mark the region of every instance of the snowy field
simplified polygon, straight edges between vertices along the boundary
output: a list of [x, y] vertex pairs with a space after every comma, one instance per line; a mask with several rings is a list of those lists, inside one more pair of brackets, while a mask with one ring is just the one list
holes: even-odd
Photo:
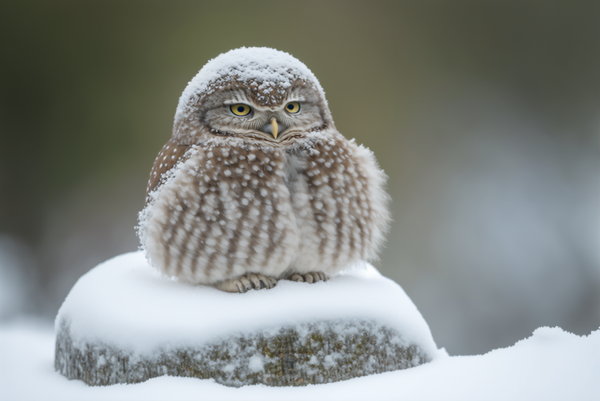
[[238, 389], [222, 386], [211, 380], [200, 380], [191, 378], [159, 377], [140, 384], [102, 387], [89, 387], [81, 382], [68, 380], [53, 370], [54, 334], [52, 326], [34, 321], [22, 321], [0, 326], [0, 397], [1, 401], [27, 400], [215, 400], [469, 400], [600, 400], [600, 330], [582, 337], [565, 332], [558, 328], [539, 328], [529, 337], [508, 348], [495, 350], [484, 355], [443, 357], [415, 368], [354, 379], [331, 384], [292, 388], [273, 388], [260, 385], [243, 387]]

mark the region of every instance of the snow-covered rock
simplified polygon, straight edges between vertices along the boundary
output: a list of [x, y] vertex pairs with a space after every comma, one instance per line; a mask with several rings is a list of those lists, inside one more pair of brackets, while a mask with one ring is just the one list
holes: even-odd
[[98, 266], [82, 277], [73, 288], [60, 309], [55, 322], [56, 336], [55, 368], [69, 379], [79, 379], [91, 385], [140, 382], [162, 375], [204, 378], [213, 378], [220, 383], [233, 386], [260, 383], [277, 386], [325, 383], [416, 366], [444, 355], [446, 351], [438, 350], [427, 325], [415, 306], [400, 287], [366, 263], [350, 272], [316, 284], [280, 281], [274, 289], [237, 294], [225, 293], [211, 287], [187, 285], [165, 277], [149, 266], [141, 252], [120, 255]]

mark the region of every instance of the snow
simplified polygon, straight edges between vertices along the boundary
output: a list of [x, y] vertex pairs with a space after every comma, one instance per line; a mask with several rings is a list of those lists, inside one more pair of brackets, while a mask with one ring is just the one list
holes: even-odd
[[[281, 282], [274, 289], [249, 292], [245, 294], [226, 294], [208, 287], [186, 285], [161, 276], [147, 264], [141, 251], [119, 256], [100, 265], [81, 278], [65, 301], [57, 318], [69, 316], [78, 337], [88, 339], [98, 336], [133, 348], [150, 349], [163, 341], [167, 332], [175, 336], [172, 341], [189, 341], [189, 331], [207, 341], [219, 335], [271, 325], [273, 321], [296, 323], [311, 317], [327, 318], [334, 314], [377, 317], [405, 330], [407, 335], [436, 354], [433, 361], [414, 368], [367, 376], [334, 383], [299, 387], [270, 387], [258, 385], [235, 388], [223, 386], [212, 380], [162, 376], [139, 384], [90, 387], [77, 380], [70, 381], [54, 370], [54, 332], [51, 326], [34, 320], [16, 320], [0, 323], [0, 397], [2, 401], [25, 400], [180, 400], [204, 399], [219, 400], [367, 400], [600, 400], [600, 329], [587, 336], [578, 336], [557, 328], [543, 327], [511, 347], [494, 350], [484, 355], [450, 357], [442, 350], [437, 350], [427, 326], [416, 308], [400, 288], [368, 265], [324, 283], [313, 284]], [[262, 370], [263, 361], [258, 356], [250, 361], [250, 369]], [[216, 334], [205, 328], [219, 322]], [[98, 305], [86, 303], [90, 299], [98, 299]], [[190, 304], [181, 308], [181, 300]], [[159, 329], [173, 325], [168, 331]]]
[[261, 385], [233, 388], [220, 385], [211, 380], [171, 377], [160, 377], [136, 385], [116, 385], [104, 387], [89, 387], [78, 381], [70, 381], [53, 370], [54, 334], [50, 326], [21, 321], [0, 326], [0, 398], [4, 401], [29, 400], [76, 400], [80, 401], [113, 399], [118, 400], [196, 400], [200, 399], [221, 400], [318, 400], [536, 400], [600, 400], [600, 330], [581, 337], [556, 328], [545, 327], [536, 330], [530, 338], [520, 341], [512, 347], [492, 351], [484, 355], [473, 356], [439, 357], [432, 362], [415, 368], [359, 378], [330, 384], [301, 387], [268, 387]]
[[290, 86], [294, 80], [299, 78], [311, 83], [322, 95], [324, 100], [324, 93], [315, 75], [301, 62], [288, 53], [265, 47], [260, 48], [254, 47], [242, 47], [222, 54], [209, 61], [188, 84], [181, 96], [178, 105], [176, 116], [186, 113], [189, 100], [204, 93], [210, 93], [218, 88], [220, 84], [232, 79], [242, 82], [252, 82], [257, 88], [266, 93], [274, 91], [277, 87], [285, 89]]
[[260, 331], [278, 330], [285, 325], [291, 327], [322, 321], [358, 320], [373, 321], [398, 331], [407, 343], [414, 344], [433, 357], [445, 355], [445, 351], [437, 349], [428, 326], [418, 310], [399, 285], [379, 274], [375, 268], [365, 262], [349, 272], [315, 284], [280, 281], [275, 288], [268, 290], [252, 290], [243, 294], [224, 293], [211, 287], [186, 284], [163, 276], [148, 264], [142, 252], [133, 252], [116, 257], [98, 266], [79, 279], [60, 308], [56, 320], [57, 328], [64, 321], [70, 323], [70, 337], [81, 344], [101, 342], [140, 353], [150, 353], [165, 347], [175, 348], [192, 344], [201, 345], [229, 336]]

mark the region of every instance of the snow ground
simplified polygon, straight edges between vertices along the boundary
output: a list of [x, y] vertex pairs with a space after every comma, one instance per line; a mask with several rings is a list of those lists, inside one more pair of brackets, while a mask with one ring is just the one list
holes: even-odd
[[54, 333], [51, 325], [32, 321], [17, 321], [0, 326], [0, 399], [4, 401], [25, 400], [39, 401], [48, 400], [145, 400], [278, 400], [499, 400], [600, 400], [600, 329], [582, 337], [554, 328], [543, 327], [536, 330], [532, 336], [507, 348], [494, 350], [484, 355], [470, 356], [440, 357], [429, 363], [415, 368], [359, 378], [330, 384], [291, 388], [272, 388], [261, 385], [244, 387], [237, 389], [220, 385], [211, 380], [171, 377], [156, 378], [140, 384], [102, 387], [89, 387], [78, 381], [70, 381], [53, 370]]

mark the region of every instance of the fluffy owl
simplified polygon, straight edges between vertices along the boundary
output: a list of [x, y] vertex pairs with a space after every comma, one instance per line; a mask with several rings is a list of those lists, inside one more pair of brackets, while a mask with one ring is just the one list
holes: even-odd
[[281, 279], [311, 282], [324, 280], [361, 260], [375, 258], [382, 243], [389, 220], [388, 197], [384, 188], [386, 179], [371, 151], [347, 139], [336, 130], [323, 90], [314, 74], [301, 62], [287, 53], [267, 48], [240, 48], [221, 55], [208, 62], [188, 84], [179, 101], [171, 139], [163, 147], [154, 163], [147, 188], [147, 203], [139, 218], [138, 234], [150, 264], [168, 276], [174, 276], [185, 282], [208, 285], [230, 292], [244, 292], [250, 289], [271, 288]]

